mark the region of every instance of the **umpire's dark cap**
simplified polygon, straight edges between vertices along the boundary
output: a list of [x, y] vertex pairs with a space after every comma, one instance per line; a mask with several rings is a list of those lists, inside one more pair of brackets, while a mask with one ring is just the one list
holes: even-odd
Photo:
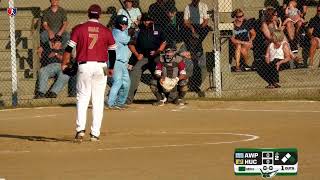
[[144, 13], [142, 16], [141, 21], [153, 21], [153, 19], [150, 15], [149, 13]]
[[101, 7], [97, 4], [94, 4], [90, 6], [88, 10], [88, 14], [93, 14], [100, 15], [102, 10], [101, 11]]

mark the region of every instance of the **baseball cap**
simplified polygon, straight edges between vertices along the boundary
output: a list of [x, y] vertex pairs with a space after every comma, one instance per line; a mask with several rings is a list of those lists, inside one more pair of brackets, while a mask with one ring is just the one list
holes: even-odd
[[95, 14], [100, 15], [102, 10], [101, 11], [101, 7], [97, 4], [94, 4], [90, 6], [88, 10], [88, 14]]
[[144, 13], [142, 16], [141, 21], [153, 21], [153, 19], [150, 15], [149, 13]]
[[167, 6], [166, 8], [166, 12], [172, 12], [170, 13], [177, 12], [177, 8], [174, 6]]
[[116, 24], [123, 24], [128, 25], [128, 18], [124, 15], [119, 15], [115, 17], [117, 18], [115, 20]]

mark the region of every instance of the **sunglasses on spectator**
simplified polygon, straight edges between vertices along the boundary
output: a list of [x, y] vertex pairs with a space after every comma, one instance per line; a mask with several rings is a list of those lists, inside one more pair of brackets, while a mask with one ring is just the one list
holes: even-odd
[[320, 9], [317, 9], [317, 12], [320, 12]]
[[236, 18], [241, 18], [245, 15], [239, 15], [241, 16], [236, 16]]

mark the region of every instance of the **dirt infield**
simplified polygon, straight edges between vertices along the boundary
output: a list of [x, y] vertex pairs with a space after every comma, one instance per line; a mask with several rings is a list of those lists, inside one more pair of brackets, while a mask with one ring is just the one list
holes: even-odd
[[[286, 148], [293, 147], [298, 148], [299, 156], [299, 168], [297, 176], [287, 177], [277, 177], [273, 179], [286, 179], [319, 180], [320, 176], [317, 172], [320, 167], [319, 139], [320, 135], [320, 102], [216, 102], [190, 101], [188, 105], [184, 107], [169, 105], [162, 107], [154, 107], [148, 104], [138, 104], [125, 111], [112, 111], [106, 110], [102, 128], [101, 142], [95, 143], [87, 141], [77, 145], [71, 141], [74, 135], [75, 107], [57, 107], [5, 110], [0, 110], [0, 179], [13, 180], [20, 179], [45, 180], [50, 179], [86, 180], [90, 179], [127, 180], [139, 179], [154, 180], [204, 180], [263, 179], [259, 177], [238, 177], [233, 174], [233, 153], [235, 148]], [[91, 121], [88, 121], [87, 131], [90, 131]]]

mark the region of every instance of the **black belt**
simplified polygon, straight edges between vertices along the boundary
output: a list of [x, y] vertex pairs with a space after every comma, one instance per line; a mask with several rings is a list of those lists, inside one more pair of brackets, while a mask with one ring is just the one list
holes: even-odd
[[106, 63], [106, 61], [83, 61], [79, 62], [79, 66], [81, 64], [86, 64], [88, 62], [95, 62], [102, 63]]

